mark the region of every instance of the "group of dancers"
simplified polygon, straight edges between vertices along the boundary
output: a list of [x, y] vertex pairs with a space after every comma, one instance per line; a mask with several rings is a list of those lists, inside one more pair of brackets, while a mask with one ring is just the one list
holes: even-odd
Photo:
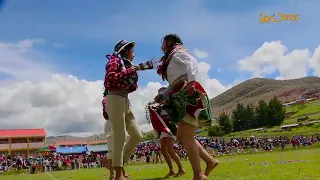
[[[126, 173], [123, 166], [128, 162], [132, 153], [143, 137], [132, 111], [128, 97], [129, 93], [133, 92], [138, 88], [137, 84], [138, 80], [138, 71], [156, 68], [159, 75], [170, 84], [166, 87], [160, 88], [156, 96], [153, 101], [147, 104], [147, 115], [152, 125], [160, 140], [161, 147], [161, 151], [169, 167], [169, 172], [166, 177], [174, 176], [179, 177], [186, 173], [174, 148], [175, 137], [182, 144], [186, 151], [187, 155], [192, 167], [194, 180], [206, 180], [211, 171], [220, 163], [210, 155], [194, 137], [194, 133], [197, 127], [203, 126], [205, 124], [211, 124], [212, 118], [210, 105], [208, 97], [204, 89], [196, 79], [198, 72], [198, 61], [184, 48], [183, 43], [179, 36], [175, 34], [167, 34], [162, 41], [162, 49], [164, 56], [157, 62], [161, 64], [156, 66], [154, 62], [150, 61], [137, 65], [133, 65], [135, 42], [130, 42], [123, 40], [116, 43], [113, 54], [105, 56], [108, 58], [104, 83], [105, 88], [104, 97], [102, 103], [104, 116], [106, 120], [105, 131], [108, 137], [108, 156], [101, 161], [110, 171], [110, 180], [124, 180], [129, 177]], [[176, 174], [174, 170], [171, 159], [173, 159], [179, 168]], [[206, 167], [203, 172], [201, 165], [201, 158], [205, 161]]]

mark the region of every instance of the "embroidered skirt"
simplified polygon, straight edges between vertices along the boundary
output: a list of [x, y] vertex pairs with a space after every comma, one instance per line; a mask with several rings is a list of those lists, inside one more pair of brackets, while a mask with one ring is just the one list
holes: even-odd
[[212, 117], [210, 102], [206, 92], [199, 82], [195, 82], [195, 87], [196, 93], [192, 96], [188, 96], [186, 92], [186, 88], [188, 84], [187, 80], [183, 80], [176, 83], [172, 86], [172, 90], [169, 94], [169, 96], [163, 99], [164, 104], [163, 108], [169, 115], [173, 123], [177, 123], [183, 120], [183, 119], [187, 113], [192, 117], [201, 122], [199, 124], [207, 125], [211, 125]]
[[166, 133], [172, 136], [175, 136], [177, 132], [177, 129], [176, 124], [175, 124], [170, 121], [170, 116], [163, 110], [161, 105], [157, 104], [148, 104], [146, 109], [147, 117], [150, 121], [158, 138], [160, 138], [160, 137], [162, 133]]

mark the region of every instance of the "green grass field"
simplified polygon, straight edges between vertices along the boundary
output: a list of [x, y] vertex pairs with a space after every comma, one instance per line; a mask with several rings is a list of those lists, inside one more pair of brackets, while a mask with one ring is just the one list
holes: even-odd
[[[316, 180], [320, 179], [320, 149], [301, 148], [304, 150], [302, 150], [279, 152], [270, 152], [254, 154], [247, 154], [228, 156], [218, 157], [220, 164], [213, 172], [209, 178], [210, 179], [225, 180], [296, 180], [300, 179], [309, 180]], [[48, 173], [33, 175], [22, 175], [4, 176], [0, 177], [1, 180], [82, 180], [95, 180], [106, 179], [108, 172], [104, 169], [100, 168], [98, 169], [94, 169], [70, 171], [54, 172], [50, 174]], [[168, 172], [167, 167], [165, 163], [155, 165], [151, 164], [147, 165], [135, 165], [127, 166], [126, 168], [131, 177], [130, 179], [139, 180], [146, 180], [161, 179]], [[179, 178], [172, 178], [170, 179], [184, 180], [182, 179], [188, 180], [192, 179], [192, 172], [189, 164], [186, 160], [182, 162], [186, 170], [186, 174]], [[297, 162], [287, 162], [279, 165], [279, 161], [288, 161], [290, 160], [297, 160]]]

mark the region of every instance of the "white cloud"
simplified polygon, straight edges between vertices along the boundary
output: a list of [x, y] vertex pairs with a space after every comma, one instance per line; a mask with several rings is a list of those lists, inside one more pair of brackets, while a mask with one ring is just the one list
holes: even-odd
[[[104, 122], [102, 115], [101, 103], [103, 90], [103, 81], [92, 81], [80, 80], [76, 77], [69, 75], [51, 74], [49, 78], [34, 81], [27, 81], [23, 79], [17, 82], [6, 83], [0, 86], [0, 116], [1, 128], [30, 128], [41, 127], [45, 128], [50, 135], [64, 134], [79, 135], [81, 136], [89, 134], [94, 134], [103, 132]], [[145, 106], [147, 102], [152, 101], [158, 90], [162, 85], [158, 82], [150, 82], [144, 86], [140, 86], [138, 90], [129, 96], [134, 113], [141, 126], [141, 130], [150, 130], [150, 125], [146, 124], [145, 115]], [[218, 80], [208, 78], [208, 72], [210, 69], [210, 64], [201, 62], [199, 69], [199, 80], [205, 87], [208, 93], [211, 98], [228, 89], [230, 86], [224, 87]], [[19, 62], [23, 60], [20, 54], [19, 48], [8, 48], [8, 44], [2, 43], [2, 47], [1, 52], [10, 55], [12, 61]], [[41, 71], [28, 76], [31, 80], [36, 75], [40, 76], [44, 72], [51, 72], [46, 67], [40, 66], [34, 66]], [[35, 62], [33, 55], [28, 53], [23, 56], [30, 62]], [[18, 72], [12, 67], [12, 76], [21, 77]], [[27, 53], [31, 48], [36, 53], [41, 53], [35, 48], [31, 46], [27, 48]], [[11, 47], [17, 47], [20, 43], [15, 43]], [[33, 66], [29, 66], [31, 71]]]
[[280, 41], [272, 41], [270, 42], [266, 42], [258, 49], [254, 52], [252, 56], [241, 59], [237, 63], [240, 71], [248, 71], [252, 73], [253, 77], [263, 77], [267, 75], [270, 75], [278, 71], [280, 75], [275, 79], [292, 79], [304, 77], [308, 75], [310, 68], [314, 69], [315, 73], [319, 75], [319, 66], [320, 58], [319, 47], [315, 52], [311, 59], [311, 52], [307, 49], [295, 49], [289, 53], [287, 47], [283, 45]]
[[200, 62], [199, 65], [199, 70], [197, 79], [205, 88], [210, 99], [216, 96], [230, 88], [232, 86], [225, 86], [220, 83], [219, 80], [215, 79], [211, 79], [208, 75], [209, 72], [211, 68], [211, 65], [205, 62]]
[[204, 59], [209, 57], [209, 54], [205, 51], [203, 51], [199, 49], [195, 48], [193, 51], [194, 55], [199, 59]]
[[48, 63], [44, 64], [42, 60], [45, 59], [50, 59], [47, 55], [35, 50], [34, 47], [37, 44], [43, 44], [45, 40], [37, 39], [28, 39], [14, 43], [10, 43], [0, 42], [0, 72], [1, 72], [16, 79], [23, 80], [37, 80], [46, 78], [50, 77], [53, 71], [52, 70]]

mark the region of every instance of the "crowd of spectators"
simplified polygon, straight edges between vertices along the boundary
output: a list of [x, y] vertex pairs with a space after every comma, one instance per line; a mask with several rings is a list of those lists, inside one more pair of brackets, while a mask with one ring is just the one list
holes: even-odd
[[[275, 137], [254, 137], [254, 136], [239, 138], [233, 138], [226, 140], [223, 138], [218, 138], [196, 137], [196, 138], [212, 155], [217, 156], [251, 152], [253, 153], [261, 151], [272, 151], [276, 149], [284, 151], [285, 147], [288, 147], [294, 150], [298, 149], [304, 146], [309, 146], [320, 141], [320, 136], [316, 134], [310, 137], [300, 136], [287, 137], [283, 136]], [[55, 153], [45, 156], [40, 156], [36, 158], [31, 157], [27, 158], [23, 158], [21, 155], [16, 157], [8, 155], [0, 155], [0, 174], [11, 169], [16, 169], [18, 174], [21, 169], [25, 169], [27, 173], [35, 173], [39, 167], [42, 172], [53, 171], [68, 170], [84, 168], [91, 168], [102, 167], [100, 160], [108, 154], [106, 153], [91, 153], [76, 155], [65, 155]], [[160, 145], [158, 141], [143, 141], [135, 149], [131, 157], [131, 162], [150, 163], [162, 163], [163, 159], [161, 155]], [[173, 146], [181, 159], [187, 158], [184, 148], [178, 142]]]
[[[264, 151], [273, 151], [274, 149], [283, 150], [287, 147], [291, 148], [294, 150], [304, 146], [309, 146], [315, 143], [320, 141], [320, 136], [316, 134], [310, 137], [306, 137], [301, 135], [297, 136], [289, 137], [284, 136], [266, 137], [254, 137], [254, 136], [238, 138], [230, 138], [229, 140], [225, 140], [225, 138], [218, 138], [196, 137], [196, 138], [206, 149], [208, 151], [215, 156], [227, 155], [241, 153], [252, 153]], [[160, 144], [155, 141], [149, 141], [140, 143], [136, 149], [132, 156], [132, 160], [141, 161], [145, 160], [147, 164], [150, 163], [150, 159], [154, 162], [158, 162], [158, 159], [161, 158], [160, 148]], [[186, 153], [184, 149], [181, 144], [177, 143], [174, 146], [175, 149], [180, 158], [187, 158]]]
[[[163, 159], [161, 155], [161, 150], [160, 143], [157, 141], [144, 141], [146, 142], [141, 142], [135, 149], [131, 157], [131, 161], [135, 162], [139, 162], [154, 163], [156, 164], [160, 162], [161, 164], [163, 161]], [[174, 148], [181, 159], [185, 158], [186, 157], [186, 153], [184, 149], [181, 144], [176, 143], [175, 145], [174, 143]]]
[[2, 155], [0, 158], [0, 170], [2, 173], [13, 169], [17, 171], [18, 175], [21, 171], [21, 169], [25, 169], [26, 172], [31, 174], [36, 173], [36, 171], [40, 169], [41, 172], [46, 172], [66, 170], [71, 170], [83, 168], [93, 168], [100, 167], [101, 165], [99, 160], [107, 155], [105, 153], [89, 154], [91, 153], [76, 155], [65, 155], [54, 153], [49, 155], [43, 156], [39, 156], [35, 158], [31, 156], [28, 158], [24, 158], [20, 155], [16, 157], [15, 156], [7, 155], [8, 156]]
[[268, 137], [255, 137], [253, 136], [241, 138], [231, 138], [228, 142], [224, 139], [212, 138], [199, 138], [202, 145], [208, 149], [214, 151], [215, 155], [219, 155], [239, 153], [243, 153], [263, 151], [272, 151], [276, 148], [283, 151], [285, 148], [290, 146], [294, 150], [303, 146], [309, 146], [315, 143], [320, 141], [320, 136], [316, 134], [310, 137], [306, 137], [301, 135], [299, 136], [288, 137], [284, 136]]

